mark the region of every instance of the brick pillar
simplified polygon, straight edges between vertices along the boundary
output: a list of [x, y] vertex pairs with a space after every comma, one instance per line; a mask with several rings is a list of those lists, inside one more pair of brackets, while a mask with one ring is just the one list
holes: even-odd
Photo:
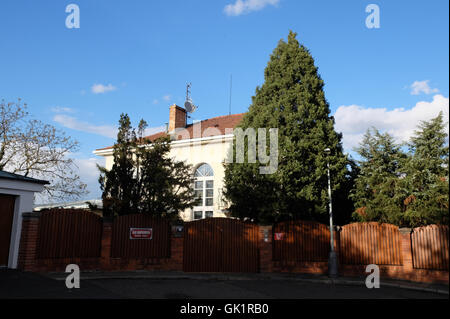
[[183, 270], [183, 252], [184, 238], [176, 238], [172, 237], [171, 240], [171, 259], [170, 261], [171, 265], [170, 270], [181, 271]]
[[18, 269], [25, 271], [34, 271], [37, 257], [37, 253], [39, 232], [39, 222], [41, 214], [38, 212], [33, 213], [22, 213], [22, 224], [20, 244], [19, 248], [18, 265]]
[[272, 246], [272, 226], [259, 226], [259, 234], [258, 238], [259, 242], [259, 258], [260, 272], [264, 273], [265, 272], [273, 272], [273, 264], [272, 255], [273, 251]]
[[111, 218], [105, 218], [107, 217], [103, 218], [103, 229], [102, 233], [101, 250], [100, 265], [102, 270], [108, 270], [110, 267], [111, 248], [112, 232], [112, 224], [113, 222]]
[[172, 225], [171, 228], [171, 243], [170, 249], [171, 247], [171, 252], [169, 264], [169, 270], [182, 271], [183, 269], [183, 260], [184, 238], [184, 225]]
[[401, 250], [403, 265], [403, 271], [406, 272], [411, 272], [414, 270], [413, 267], [412, 248], [411, 247], [411, 229], [407, 228], [401, 228], [400, 230]]

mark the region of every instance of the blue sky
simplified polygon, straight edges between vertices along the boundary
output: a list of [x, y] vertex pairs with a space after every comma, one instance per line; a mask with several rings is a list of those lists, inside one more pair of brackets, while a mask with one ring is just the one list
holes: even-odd
[[[263, 83], [263, 72], [271, 53], [281, 38], [286, 38], [290, 29], [298, 33], [298, 40], [309, 49], [324, 80], [326, 97], [336, 118], [337, 129], [344, 133], [344, 145], [349, 152], [369, 125], [374, 125], [392, 133], [399, 139], [406, 139], [417, 121], [435, 116], [438, 109], [448, 113], [449, 45], [449, 9], [447, 0], [419, 1], [351, 1], [246, 0], [202, 1], [114, 1], [98, 0], [46, 1], [0, 1], [0, 98], [14, 102], [19, 96], [27, 103], [33, 116], [64, 130], [80, 142], [80, 152], [73, 155], [80, 167], [80, 174], [90, 186], [90, 198], [99, 196], [94, 164], [102, 161], [91, 153], [95, 149], [110, 145], [120, 113], [128, 112], [135, 124], [143, 117], [151, 127], [162, 127], [168, 120], [168, 108], [171, 103], [183, 104], [186, 82], [192, 82], [192, 98], [199, 107], [193, 118], [201, 119], [228, 114], [230, 74], [233, 76], [232, 113], [246, 112], [257, 85]], [[364, 8], [372, 2], [380, 7], [380, 29], [367, 29], [365, 22], [367, 15]], [[68, 29], [65, 25], [67, 14], [64, 9], [72, 2], [80, 7], [80, 29]]]

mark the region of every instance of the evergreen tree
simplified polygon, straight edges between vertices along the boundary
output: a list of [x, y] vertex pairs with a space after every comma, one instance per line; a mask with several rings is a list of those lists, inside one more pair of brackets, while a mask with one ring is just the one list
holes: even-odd
[[355, 210], [355, 206], [353, 201], [350, 196], [351, 192], [355, 187], [356, 183], [356, 179], [360, 172], [359, 167], [354, 159], [350, 158], [349, 157], [347, 165], [348, 169], [346, 173], [345, 178], [340, 189], [334, 192], [332, 200], [334, 214], [333, 212], [333, 218], [334, 224], [339, 225], [345, 225], [353, 221], [352, 215]]
[[361, 221], [374, 221], [398, 224], [402, 221], [401, 200], [398, 195], [398, 185], [401, 175], [401, 166], [406, 156], [401, 150], [401, 146], [396, 144], [392, 136], [387, 133], [381, 134], [376, 128], [368, 129], [360, 145], [356, 150], [362, 159], [359, 161], [360, 171], [355, 181], [355, 188], [351, 195], [356, 207], [354, 218]]
[[[330, 115], [330, 109], [325, 97], [323, 89], [324, 83], [320, 76], [309, 51], [297, 41], [296, 34], [291, 31], [288, 36], [288, 41], [281, 40], [273, 52], [264, 73], [265, 77], [264, 85], [257, 88], [248, 112], [239, 126], [244, 130], [248, 128], [278, 128], [278, 148], [279, 160], [277, 172], [270, 175], [260, 174], [258, 168], [265, 165], [260, 163], [233, 163], [225, 165], [225, 198], [230, 204], [231, 215], [242, 218], [248, 217], [258, 222], [269, 223], [279, 220], [294, 218], [321, 220], [326, 221], [328, 216], [327, 171], [327, 159], [330, 163], [333, 194], [337, 194], [346, 178], [348, 160], [342, 153], [341, 136], [334, 129], [334, 119]], [[327, 156], [324, 152], [325, 148], [331, 148], [331, 155]], [[247, 146], [244, 155], [249, 155]], [[336, 214], [345, 214], [336, 209]], [[236, 144], [232, 152], [236, 153]]]
[[122, 114], [119, 123], [118, 137], [113, 152], [114, 162], [111, 171], [99, 166], [101, 173], [99, 180], [103, 194], [104, 215], [109, 216], [143, 213], [155, 216], [177, 219], [179, 212], [193, 205], [195, 201], [192, 189], [192, 167], [182, 162], [176, 161], [169, 157], [170, 147], [170, 141], [167, 137], [151, 142], [144, 138], [144, 132], [147, 126], [147, 122], [140, 120], [137, 137], [130, 123], [128, 115]]
[[[192, 166], [180, 161], [176, 161], [169, 157], [170, 147], [170, 138], [160, 138], [153, 142], [150, 147], [138, 147], [136, 151], [138, 172], [136, 184], [138, 192], [139, 204], [139, 211], [149, 214], [176, 219], [179, 212], [191, 207], [195, 204], [195, 200], [192, 186], [193, 182], [192, 171]], [[141, 121], [139, 131], [143, 132], [142, 126], [147, 124]], [[140, 140], [143, 140], [141, 133]]]
[[129, 115], [121, 113], [120, 117], [117, 137], [117, 141], [114, 146], [113, 156], [114, 160], [112, 169], [108, 171], [103, 167], [97, 166], [101, 173], [99, 179], [100, 187], [102, 191], [103, 206], [105, 216], [123, 215], [137, 213], [137, 201], [135, 188], [133, 150], [135, 146], [136, 135], [131, 125]]
[[447, 142], [448, 135], [445, 130], [442, 111], [437, 117], [429, 121], [423, 121], [409, 143], [410, 155], [405, 163], [404, 172], [405, 176], [402, 180], [400, 186], [403, 196], [404, 221], [405, 225], [413, 227], [423, 225], [439, 223], [448, 224], [449, 220], [449, 182], [448, 178], [449, 170], [449, 148]]

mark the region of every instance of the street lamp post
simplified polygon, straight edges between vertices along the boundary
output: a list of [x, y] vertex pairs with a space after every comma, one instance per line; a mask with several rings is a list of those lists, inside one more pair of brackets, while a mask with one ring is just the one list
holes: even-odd
[[334, 235], [333, 226], [332, 203], [331, 188], [330, 171], [329, 160], [328, 156], [332, 151], [327, 147], [324, 151], [327, 156], [327, 168], [328, 184], [329, 206], [329, 219], [330, 239], [330, 243], [331, 247], [328, 262], [328, 271], [330, 277], [337, 277], [338, 275], [337, 258], [336, 253], [334, 249]]

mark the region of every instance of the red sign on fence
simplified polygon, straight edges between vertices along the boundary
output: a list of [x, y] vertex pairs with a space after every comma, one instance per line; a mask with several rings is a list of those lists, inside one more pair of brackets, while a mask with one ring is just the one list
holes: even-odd
[[274, 240], [283, 240], [285, 235], [285, 233], [281, 232], [277, 233], [274, 233]]
[[130, 228], [130, 239], [152, 239], [152, 228]]

